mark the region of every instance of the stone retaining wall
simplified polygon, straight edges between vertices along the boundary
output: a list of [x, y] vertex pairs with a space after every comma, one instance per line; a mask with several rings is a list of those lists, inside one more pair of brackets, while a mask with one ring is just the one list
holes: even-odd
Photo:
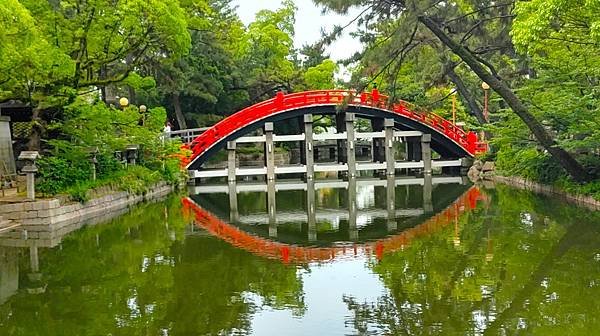
[[[84, 204], [78, 203], [62, 204], [59, 199], [42, 200], [30, 202], [0, 205], [0, 212], [5, 219], [9, 220], [14, 224], [20, 224], [20, 228], [27, 231], [27, 237], [35, 239], [51, 239], [62, 236], [74, 230], [72, 226], [99, 218], [105, 219], [113, 214], [120, 215], [130, 206], [140, 202], [164, 197], [174, 190], [173, 186], [160, 182], [144, 195], [134, 195], [127, 192], [118, 192], [90, 200]], [[21, 233], [11, 233], [16, 236]]]
[[509, 185], [515, 187], [550, 196], [557, 196], [568, 202], [594, 210], [600, 210], [600, 201], [597, 200], [590, 196], [571, 194], [553, 186], [545, 185], [529, 180], [520, 177], [516, 177], [494, 176], [494, 181]]

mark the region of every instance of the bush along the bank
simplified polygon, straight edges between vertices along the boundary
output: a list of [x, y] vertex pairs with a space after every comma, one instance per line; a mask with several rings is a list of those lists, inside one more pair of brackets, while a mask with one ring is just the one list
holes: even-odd
[[574, 182], [560, 166], [546, 153], [535, 147], [518, 148], [517, 146], [509, 146], [505, 145], [499, 152], [495, 154], [495, 160], [500, 174], [507, 176], [517, 176], [540, 183], [557, 187], [569, 193], [591, 196], [600, 201], [600, 181], [598, 169], [600, 166], [600, 158], [594, 155], [580, 155], [578, 159], [592, 176], [596, 176], [595, 180], [582, 184]]
[[[67, 194], [73, 200], [83, 202], [88, 200], [94, 189], [121, 190], [143, 195], [153, 184], [164, 181], [178, 186], [186, 177], [180, 166], [180, 158], [186, 155], [179, 142], [163, 139], [162, 131], [166, 118], [166, 111], [162, 108], [151, 109], [144, 115], [134, 106], [121, 110], [109, 107], [100, 102], [94, 104], [78, 101], [64, 109], [68, 117], [64, 122], [51, 124], [51, 129], [60, 130], [60, 135], [49, 141], [47, 148], [38, 162], [39, 170], [37, 181], [37, 190], [45, 196], [51, 196], [59, 194]], [[117, 153], [125, 154], [124, 149], [129, 145], [138, 145], [139, 149], [135, 165], [127, 165], [124, 158], [119, 159]], [[92, 179], [93, 173], [92, 152], [96, 152], [96, 180]]]

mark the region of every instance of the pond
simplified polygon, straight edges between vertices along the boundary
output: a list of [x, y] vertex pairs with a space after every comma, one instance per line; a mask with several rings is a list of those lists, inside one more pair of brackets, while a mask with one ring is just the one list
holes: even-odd
[[64, 237], [55, 247], [37, 247], [33, 239], [22, 245], [0, 241], [0, 335], [418, 335], [595, 334], [600, 328], [600, 214], [500, 185], [487, 187], [413, 179], [382, 182], [279, 184], [275, 188], [238, 185], [233, 195], [222, 188], [199, 188], [192, 197], [173, 196], [163, 202], [138, 206], [129, 213], [107, 223], [85, 227]]

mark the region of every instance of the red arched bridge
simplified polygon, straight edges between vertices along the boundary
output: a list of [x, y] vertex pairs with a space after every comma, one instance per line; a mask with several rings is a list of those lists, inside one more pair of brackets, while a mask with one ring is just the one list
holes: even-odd
[[[373, 120], [389, 120], [393, 124], [391, 128], [402, 131], [417, 131], [422, 134], [431, 134], [431, 148], [443, 158], [459, 158], [472, 157], [478, 153], [485, 152], [487, 148], [486, 144], [479, 141], [476, 133], [467, 131], [447, 120], [433, 113], [422, 113], [414, 111], [409, 103], [403, 101], [393, 104], [388, 97], [380, 94], [376, 89], [371, 92], [358, 94], [354, 91], [340, 90], [332, 90], [312, 91], [288, 94], [278, 93], [275, 98], [259, 103], [244, 109], [224, 119], [204, 132], [192, 141], [189, 146], [193, 153], [186, 168], [193, 170], [199, 169], [205, 161], [217, 151], [225, 147], [228, 143], [270, 123], [287, 119], [302, 117], [304, 115], [338, 115], [346, 113]], [[307, 140], [304, 134], [302, 139]]]

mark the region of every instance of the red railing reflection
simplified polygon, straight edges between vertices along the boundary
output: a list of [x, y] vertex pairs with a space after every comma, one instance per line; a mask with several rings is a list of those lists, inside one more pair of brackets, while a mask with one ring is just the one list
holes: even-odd
[[189, 147], [193, 152], [191, 160], [192, 162], [221, 140], [243, 127], [281, 112], [294, 109], [323, 105], [342, 105], [371, 107], [389, 111], [419, 122], [425, 125], [452, 140], [472, 155], [487, 151], [487, 146], [484, 142], [480, 142], [475, 132], [465, 132], [462, 128], [443, 118], [433, 113], [425, 113], [415, 112], [410, 103], [403, 101], [392, 104], [388, 96], [381, 95], [376, 89], [369, 93], [365, 92], [358, 94], [354, 91], [344, 90], [322, 90], [288, 94], [278, 93], [275, 98], [259, 103], [244, 109], [224, 119], [203, 133], [190, 143]]
[[396, 235], [373, 242], [337, 247], [307, 247], [290, 245], [274, 241], [253, 235], [225, 222], [206, 210], [202, 208], [189, 198], [182, 199], [184, 215], [193, 216], [195, 225], [204, 229], [213, 235], [237, 247], [258, 255], [272, 259], [278, 259], [286, 263], [303, 263], [329, 261], [342, 256], [365, 254], [369, 255], [374, 252], [378, 259], [382, 259], [384, 254], [405, 248], [416, 238], [429, 235], [452, 223], [461, 214], [475, 209], [479, 200], [486, 199], [477, 187], [472, 187], [460, 197], [451, 205], [425, 222], [415, 227], [406, 230]]

